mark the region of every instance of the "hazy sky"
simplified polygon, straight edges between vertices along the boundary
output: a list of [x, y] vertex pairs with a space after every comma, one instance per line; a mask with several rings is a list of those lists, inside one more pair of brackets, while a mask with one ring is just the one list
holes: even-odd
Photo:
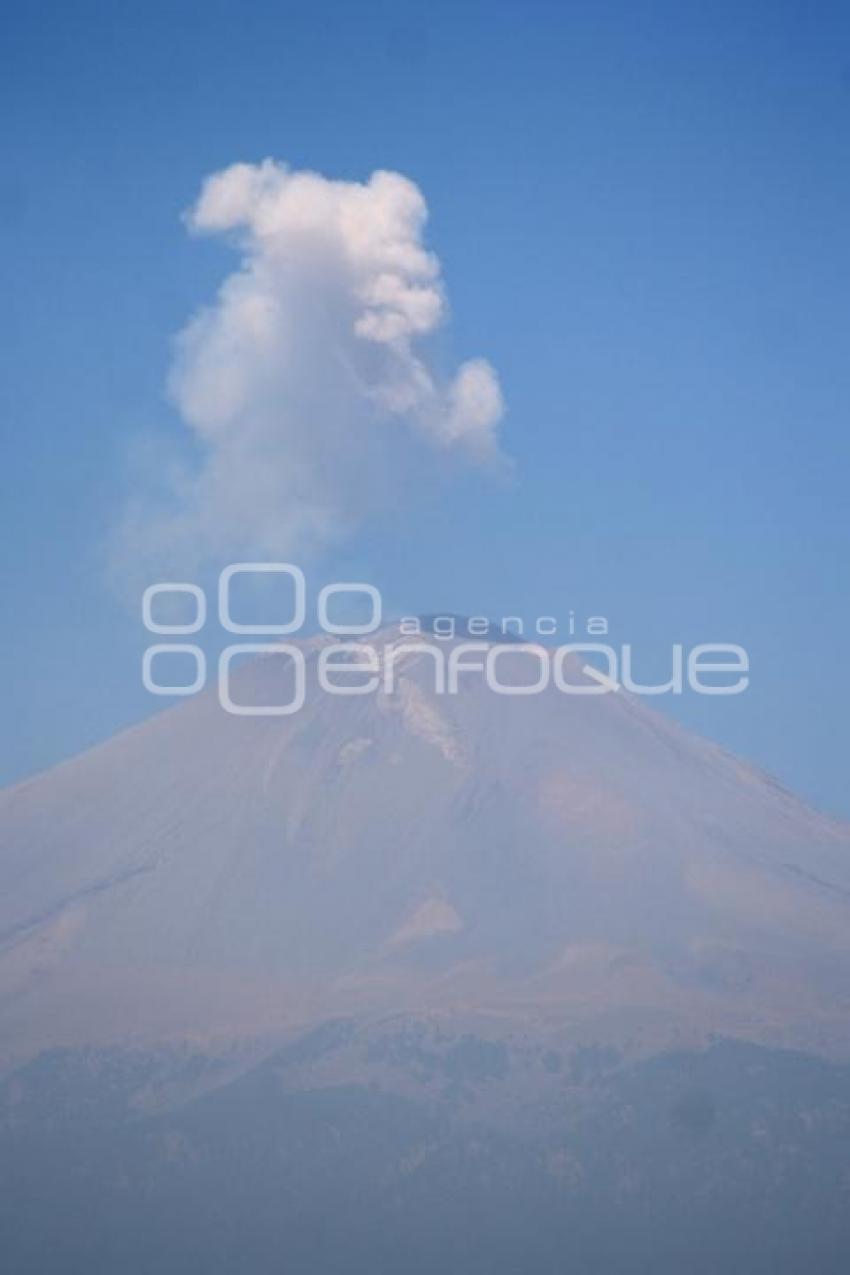
[[[428, 481], [416, 482], [419, 452], [395, 458], [375, 493], [326, 484], [346, 531], [311, 538], [311, 580], [365, 577], [382, 587], [391, 609], [609, 616], [614, 641], [630, 641], [654, 669], [673, 641], [735, 640], [751, 650], [752, 689], [734, 700], [664, 700], [665, 709], [765, 767], [803, 795], [848, 815], [848, 403], [850, 399], [850, 15], [845, 6], [789, 4], [165, 4], [143, 3], [7, 6], [3, 22], [0, 104], [5, 125], [0, 204], [7, 279], [2, 310], [4, 677], [0, 778], [7, 781], [52, 763], [152, 710], [137, 673], [145, 634], [112, 575], [123, 561], [132, 599], [138, 565], [126, 558], [126, 517], [164, 456], [192, 460], [191, 408], [175, 389], [175, 339], [240, 263], [221, 234], [198, 238], [181, 219], [211, 173], [269, 157], [332, 179], [365, 184], [376, 169], [394, 170], [419, 186], [430, 219], [411, 239], [438, 254], [440, 276], [410, 275], [449, 297], [442, 315], [409, 308], [433, 399], [412, 364], [394, 365], [381, 389], [420, 387], [412, 426]], [[297, 463], [312, 465], [331, 447], [325, 433], [293, 442]], [[320, 431], [350, 416], [335, 417], [320, 358]], [[309, 416], [311, 362], [304, 359], [294, 395]], [[328, 314], [345, 313], [348, 294], [328, 281]], [[483, 379], [451, 395], [468, 360]], [[316, 295], [310, 272], [297, 278], [305, 296]], [[475, 446], [442, 447], [465, 431]]]

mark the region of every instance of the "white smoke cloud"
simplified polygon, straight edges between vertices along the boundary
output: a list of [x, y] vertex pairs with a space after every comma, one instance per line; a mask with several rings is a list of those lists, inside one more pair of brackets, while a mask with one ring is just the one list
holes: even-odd
[[500, 459], [496, 430], [505, 409], [496, 373], [483, 358], [463, 363], [453, 377], [440, 377], [426, 340], [446, 319], [446, 300], [438, 258], [422, 244], [427, 208], [418, 187], [397, 172], [378, 171], [365, 183], [331, 180], [268, 160], [258, 165], [236, 164], [207, 178], [186, 222], [193, 233], [228, 237], [242, 255], [240, 267], [225, 279], [213, 304], [196, 315], [179, 336], [170, 381], [171, 396], [201, 449], [197, 469], [171, 477], [169, 515], [135, 511], [134, 535], [145, 518], [156, 542], [187, 551], [193, 560], [248, 550], [278, 555], [320, 546], [351, 532], [369, 514], [395, 502], [399, 484], [429, 456], [456, 454], [478, 466]]

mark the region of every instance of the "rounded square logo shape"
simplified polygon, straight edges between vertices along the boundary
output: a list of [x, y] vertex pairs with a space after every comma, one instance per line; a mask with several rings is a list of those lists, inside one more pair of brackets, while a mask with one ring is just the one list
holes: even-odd
[[[300, 568], [291, 563], [235, 563], [224, 569], [219, 576], [218, 605], [220, 623], [226, 631], [238, 634], [269, 635], [284, 635], [296, 632], [303, 627], [306, 614], [306, 584], [304, 575]], [[251, 574], [278, 574], [287, 575], [293, 580], [295, 609], [293, 618], [287, 623], [274, 623], [246, 624], [233, 620], [230, 610], [230, 585], [235, 576]]]
[[[142, 602], [143, 623], [149, 632], [166, 635], [187, 635], [200, 631], [206, 622], [207, 606], [204, 591], [197, 585], [187, 582], [164, 582], [149, 586], [144, 592]], [[163, 624], [153, 619], [153, 600], [160, 595], [188, 595], [194, 598], [196, 603], [196, 615], [193, 621], [182, 624]]]
[[[382, 601], [380, 592], [375, 586], [365, 583], [340, 582], [324, 586], [319, 593], [318, 602], [318, 618], [320, 626], [324, 632], [334, 635], [363, 635], [373, 632], [380, 627], [382, 615]], [[353, 623], [337, 624], [330, 620], [328, 612], [328, 601], [332, 596], [348, 594], [365, 596], [370, 600], [372, 611], [371, 620], [360, 624]]]
[[[285, 643], [248, 643], [231, 645], [223, 650], [219, 659], [218, 682], [219, 703], [229, 714], [240, 716], [284, 716], [293, 714], [303, 707], [306, 695], [306, 668], [303, 653], [298, 647]], [[241, 705], [232, 700], [230, 689], [230, 666], [234, 657], [241, 655], [282, 654], [291, 656], [294, 673], [294, 697], [289, 705]]]
[[[183, 696], [192, 695], [203, 689], [206, 679], [206, 657], [201, 648], [191, 644], [155, 644], [145, 650], [142, 667], [142, 679], [145, 689], [150, 693], [156, 695]], [[165, 654], [177, 654], [190, 655], [194, 659], [196, 672], [195, 679], [190, 685], [165, 685], [155, 682], [153, 678], [153, 663], [156, 657]]]

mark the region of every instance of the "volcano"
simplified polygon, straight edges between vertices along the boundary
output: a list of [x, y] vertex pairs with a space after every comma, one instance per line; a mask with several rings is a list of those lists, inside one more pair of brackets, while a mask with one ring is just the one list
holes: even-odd
[[[252, 1270], [276, 1270], [269, 1174], [296, 1209], [286, 1224], [301, 1255], [289, 1270], [331, 1271], [340, 1254], [320, 1256], [301, 1223], [332, 1177], [339, 1216], [354, 1208], [327, 1140], [339, 1137], [353, 1166], [368, 1143], [386, 1173], [444, 1183], [447, 1156], [480, 1205], [480, 1162], [469, 1146], [486, 1147], [488, 1193], [530, 1177], [539, 1184], [516, 1253], [500, 1234], [479, 1269], [495, 1270], [508, 1250], [531, 1271], [562, 1269], [563, 1231], [537, 1212], [550, 1195], [583, 1201], [612, 1128], [620, 1128], [616, 1196], [630, 1156], [658, 1197], [675, 1198], [698, 1153], [712, 1164], [694, 1189], [715, 1208], [744, 1161], [750, 1183], [763, 1145], [782, 1146], [804, 1178], [812, 1155], [835, 1157], [850, 1128], [850, 830], [802, 803], [754, 767], [684, 730], [623, 691], [595, 696], [496, 695], [479, 679], [462, 679], [456, 695], [437, 694], [428, 651], [406, 654], [393, 692], [337, 697], [309, 692], [302, 710], [289, 716], [232, 716], [207, 691], [0, 797], [0, 993], [4, 1123], [18, 1165], [34, 1144], [66, 1164], [43, 1130], [73, 1127], [73, 1172], [100, 1183], [120, 1129], [124, 1181], [138, 1184], [176, 1171], [187, 1191], [186, 1164], [218, 1165], [204, 1188], [210, 1200], [228, 1195], [233, 1133], [264, 1149], [245, 1171], [256, 1196], [238, 1215], [263, 1237]], [[233, 698], [247, 705], [285, 702], [293, 674], [289, 657], [271, 654], [237, 669]], [[659, 1161], [624, 1143], [623, 1122], [637, 1088], [672, 1140], [661, 1156], [674, 1178], [662, 1189], [652, 1176]], [[825, 1272], [843, 1243], [847, 1179], [833, 1176], [822, 1215]], [[183, 1270], [194, 1261], [176, 1241], [133, 1265], [119, 1229], [97, 1240], [125, 1270], [149, 1270], [179, 1249]], [[750, 1111], [717, 1161], [706, 1141], [726, 1100]], [[777, 1133], [789, 1110], [830, 1133], [823, 1151]], [[264, 1158], [277, 1120], [281, 1147], [301, 1146], [298, 1185]], [[34, 1233], [18, 1252], [19, 1270], [54, 1269]], [[762, 1195], [756, 1193], [746, 1269], [759, 1271]], [[478, 1269], [472, 1257], [433, 1255], [421, 1269]], [[326, 638], [301, 642], [311, 688]], [[54, 1219], [54, 1234], [85, 1256], [90, 1242]], [[343, 1096], [356, 1093], [365, 1124], [352, 1133]], [[388, 1148], [374, 1148], [387, 1107], [395, 1102]], [[79, 1164], [93, 1126], [98, 1173]], [[551, 1252], [530, 1258], [531, 1233], [551, 1239]], [[390, 628], [369, 639], [381, 653], [399, 634]], [[604, 1115], [581, 1143], [596, 1095]], [[785, 1239], [804, 1269], [801, 1229]], [[375, 1186], [374, 1214], [387, 1226], [386, 1201]], [[21, 1208], [21, 1181], [13, 1173], [7, 1195]], [[403, 1243], [391, 1260], [419, 1270]], [[214, 1253], [237, 1256], [219, 1234]], [[599, 1270], [620, 1270], [613, 1249]], [[200, 1269], [219, 1270], [212, 1247]], [[765, 1082], [752, 1097], [753, 1069]]]
[[[7, 1049], [19, 1053], [53, 1044], [261, 1035], [337, 1014], [415, 1011], [508, 1013], [633, 1037], [635, 1023], [670, 1040], [717, 1031], [841, 1052], [848, 1044], [845, 1004], [850, 966], [850, 830], [802, 804], [759, 771], [683, 730], [624, 692], [585, 697], [496, 695], [479, 679], [461, 677], [456, 695], [436, 694], [433, 662], [423, 648], [403, 657], [393, 693], [337, 697], [311, 691], [301, 712], [286, 717], [232, 717], [210, 691], [5, 794], [0, 802], [0, 983]], [[284, 703], [293, 672], [287, 655], [271, 655], [238, 670], [233, 695], [246, 704]], [[323, 641], [302, 643], [311, 688]], [[377, 637], [378, 650], [399, 638], [389, 629]]]

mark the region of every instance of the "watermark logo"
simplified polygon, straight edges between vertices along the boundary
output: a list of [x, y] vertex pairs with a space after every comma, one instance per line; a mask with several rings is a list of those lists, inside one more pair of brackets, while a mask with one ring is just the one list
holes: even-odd
[[[361, 582], [336, 582], [320, 588], [310, 616], [323, 640], [310, 667], [316, 689], [327, 695], [346, 696], [396, 692], [399, 668], [414, 655], [430, 660], [435, 695], [457, 695], [463, 680], [478, 677], [491, 693], [506, 696], [534, 696], [551, 689], [569, 696], [596, 696], [625, 691], [640, 696], [677, 695], [688, 689], [699, 695], [724, 696], [741, 694], [749, 685], [749, 655], [741, 645], [728, 642], [700, 643], [686, 650], [682, 643], [670, 644], [668, 677], [658, 683], [639, 683], [634, 676], [634, 651], [628, 642], [617, 647], [597, 640], [571, 641], [554, 646], [526, 640], [523, 622], [516, 616], [493, 621], [483, 617], [403, 617], [398, 623], [399, 640], [368, 641], [384, 623], [382, 597], [376, 586]], [[295, 564], [276, 562], [232, 563], [220, 572], [217, 591], [217, 619], [225, 634], [266, 640], [240, 641], [227, 645], [218, 656], [216, 681], [219, 703], [226, 712], [239, 716], [285, 716], [301, 711], [308, 695], [308, 662], [304, 647], [281, 639], [304, 633], [308, 623], [308, 589], [304, 572]], [[198, 643], [169, 640], [148, 645], [142, 660], [142, 682], [148, 692], [158, 696], [192, 696], [205, 688], [208, 681], [208, 656]], [[149, 585], [142, 598], [142, 620], [149, 633], [170, 639], [199, 635], [208, 622], [207, 596], [199, 584], [172, 581]], [[274, 704], [239, 703], [233, 695], [233, 663], [246, 656], [285, 656], [287, 700]], [[235, 584], [272, 576], [285, 577], [290, 589], [289, 613], [272, 621], [236, 619], [233, 593]], [[164, 656], [177, 657], [186, 667], [186, 676], [177, 683], [158, 680], [157, 668]], [[553, 616], [541, 616], [531, 625], [536, 637], [552, 637], [558, 630]], [[585, 624], [588, 638], [607, 635], [607, 620], [596, 615]], [[162, 619], [162, 609], [181, 605], [189, 611], [179, 621]], [[356, 621], [341, 617], [354, 604], [367, 616]], [[568, 632], [574, 637], [575, 625], [571, 612]]]

